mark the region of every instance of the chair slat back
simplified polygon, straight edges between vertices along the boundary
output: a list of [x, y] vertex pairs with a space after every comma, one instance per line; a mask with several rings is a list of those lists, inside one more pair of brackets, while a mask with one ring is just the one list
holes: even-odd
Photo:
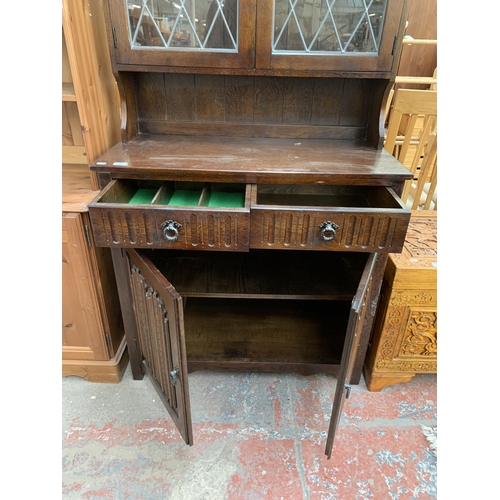
[[436, 194], [437, 180], [437, 91], [427, 90], [399, 89], [395, 94], [393, 106], [389, 120], [384, 148], [394, 156], [414, 174], [414, 179], [406, 182], [403, 190], [402, 201], [414, 210], [425, 207], [432, 209], [437, 208]]

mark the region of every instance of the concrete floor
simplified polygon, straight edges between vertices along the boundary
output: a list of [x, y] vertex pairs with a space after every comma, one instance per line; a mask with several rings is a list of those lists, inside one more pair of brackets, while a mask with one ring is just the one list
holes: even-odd
[[324, 449], [336, 379], [325, 374], [307, 377], [291, 374], [196, 372], [189, 376], [194, 445], [188, 448], [183, 442], [147, 377], [142, 381], [133, 381], [129, 366], [120, 384], [93, 384], [76, 377], [65, 377], [62, 382], [63, 424], [62, 474], [64, 499], [163, 500], [282, 500], [353, 500], [376, 499], [400, 500], [437, 498], [437, 462], [420, 425], [433, 426], [437, 424], [437, 392], [435, 375], [418, 375], [410, 382], [389, 387], [378, 393], [368, 393], [363, 380], [354, 389], [345, 406], [332, 457], [327, 461]]

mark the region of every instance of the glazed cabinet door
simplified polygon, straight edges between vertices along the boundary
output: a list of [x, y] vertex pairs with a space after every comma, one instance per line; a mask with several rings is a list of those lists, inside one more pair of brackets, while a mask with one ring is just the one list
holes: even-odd
[[346, 336], [341, 359], [341, 363], [337, 382], [327, 440], [325, 453], [330, 459], [332, 451], [335, 436], [339, 423], [344, 403], [350, 394], [350, 386], [348, 385], [352, 375], [356, 360], [365, 318], [372, 306], [371, 299], [371, 291], [374, 273], [379, 255], [373, 252], [369, 257], [360, 281], [360, 284], [352, 302]]
[[121, 65], [162, 66], [208, 68], [253, 68], [255, 56], [255, 30], [256, 0], [108, 0], [116, 62]]
[[193, 440], [184, 331], [184, 322], [182, 298], [148, 258], [133, 250], [127, 250], [129, 262], [129, 274], [133, 308], [137, 326], [137, 339], [138, 347], [142, 354], [142, 365], [187, 445], [193, 445]]
[[396, 37], [400, 27], [401, 19], [404, 10], [405, 0], [258, 0], [256, 67], [260, 69], [302, 70], [362, 72], [390, 72], [392, 67]]

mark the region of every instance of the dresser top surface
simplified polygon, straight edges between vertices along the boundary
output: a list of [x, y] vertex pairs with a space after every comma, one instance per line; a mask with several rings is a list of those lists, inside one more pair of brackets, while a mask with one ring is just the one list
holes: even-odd
[[140, 134], [130, 142], [117, 144], [100, 157], [90, 168], [98, 172], [109, 172], [112, 177], [173, 179], [230, 182], [265, 183], [288, 183], [375, 184], [389, 185], [393, 182], [409, 179], [413, 175], [386, 150], [377, 150], [363, 141], [308, 139], [243, 138], [225, 137], [204, 137]]
[[88, 209], [88, 204], [100, 193], [92, 188], [90, 176], [90, 171], [87, 165], [73, 165], [63, 164], [62, 169], [62, 211], [71, 212], [86, 212]]

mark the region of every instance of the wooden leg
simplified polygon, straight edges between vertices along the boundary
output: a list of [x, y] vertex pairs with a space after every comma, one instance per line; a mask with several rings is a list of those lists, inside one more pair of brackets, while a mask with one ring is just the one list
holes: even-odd
[[385, 388], [385, 387], [403, 382], [408, 382], [413, 378], [415, 374], [411, 374], [399, 376], [390, 376], [368, 375], [365, 371], [365, 378], [366, 384], [368, 391], [373, 392], [378, 392]]
[[133, 377], [136, 380], [142, 380], [144, 375], [141, 368], [142, 354], [140, 351], [137, 340], [138, 336], [136, 323], [132, 305], [132, 296], [130, 286], [128, 261], [124, 250], [117, 248], [111, 249], [116, 279], [121, 309], [124, 323], [125, 335], [131, 366]]

